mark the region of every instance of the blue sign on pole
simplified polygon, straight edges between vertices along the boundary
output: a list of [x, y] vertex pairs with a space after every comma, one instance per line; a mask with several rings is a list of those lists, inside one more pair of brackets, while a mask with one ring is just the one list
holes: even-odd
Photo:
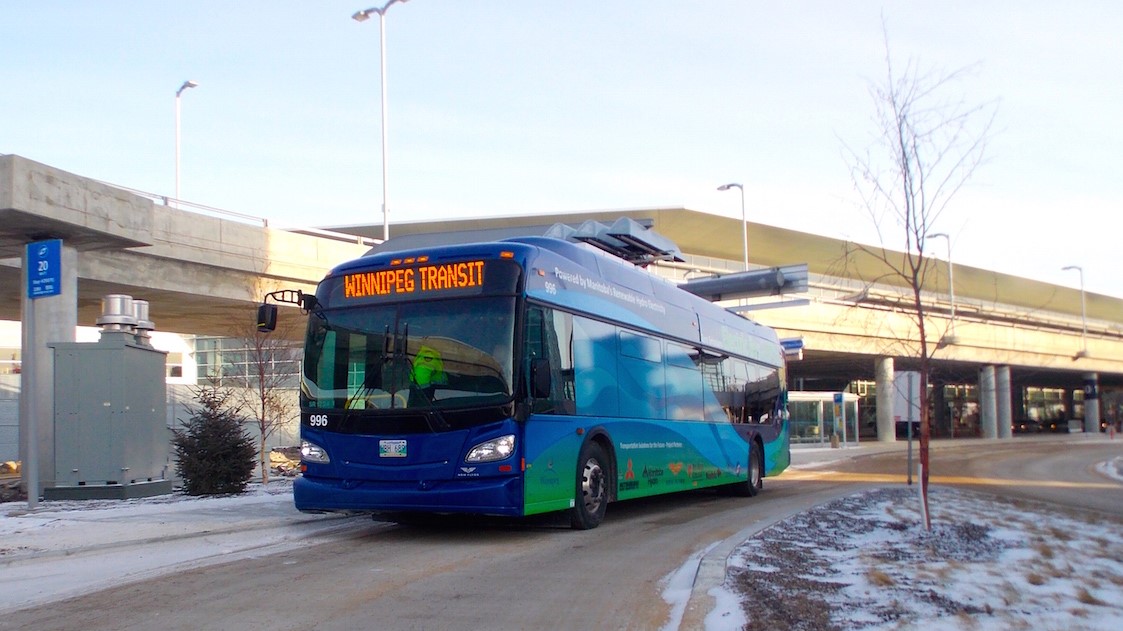
[[27, 244], [26, 258], [28, 266], [27, 275], [28, 279], [27, 296], [32, 299], [57, 295], [61, 294], [61, 251], [62, 241], [58, 239], [51, 239]]

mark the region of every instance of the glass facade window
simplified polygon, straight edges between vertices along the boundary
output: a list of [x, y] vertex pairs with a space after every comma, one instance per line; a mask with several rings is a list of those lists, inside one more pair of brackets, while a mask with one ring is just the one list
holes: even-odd
[[259, 346], [251, 340], [239, 338], [199, 337], [195, 339], [196, 376], [199, 382], [205, 382], [213, 377], [218, 378], [220, 386], [244, 386], [256, 379], [261, 369], [274, 380], [272, 386], [280, 388], [297, 388], [299, 384], [301, 347], [299, 342], [285, 343], [277, 338], [270, 338], [267, 344]]
[[792, 443], [830, 443], [835, 435], [841, 443], [858, 443], [862, 437], [859, 433], [860, 399], [854, 393], [845, 393], [841, 409], [844, 419], [843, 423], [835, 423], [835, 392], [819, 392], [797, 391], [788, 393], [788, 407], [790, 422]]

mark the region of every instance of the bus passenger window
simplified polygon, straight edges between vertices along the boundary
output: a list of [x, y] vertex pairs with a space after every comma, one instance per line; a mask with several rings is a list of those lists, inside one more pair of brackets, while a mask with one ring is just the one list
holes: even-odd
[[750, 377], [745, 389], [748, 423], [771, 423], [782, 401], [782, 390], [779, 371], [775, 368], [756, 365], [749, 365]]

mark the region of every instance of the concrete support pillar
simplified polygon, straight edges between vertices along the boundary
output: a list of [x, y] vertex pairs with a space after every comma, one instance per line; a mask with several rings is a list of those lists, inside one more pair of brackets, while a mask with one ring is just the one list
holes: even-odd
[[[77, 280], [78, 254], [75, 248], [63, 243], [60, 254], [61, 269], [59, 273], [60, 291], [59, 295], [30, 299], [27, 294], [29, 262], [25, 250], [22, 261], [23, 279], [21, 294], [22, 322], [21, 352], [24, 362], [21, 378], [19, 413], [19, 453], [23, 466], [21, 476], [23, 489], [31, 495], [29, 461], [31, 445], [34, 441], [38, 489], [34, 489], [35, 496], [39, 497], [44, 487], [52, 483], [55, 476], [54, 446], [54, 371], [53, 350], [47, 347], [47, 342], [74, 342], [77, 323]], [[27, 370], [27, 363], [31, 363], [31, 370]], [[32, 441], [32, 428], [36, 432]]]
[[1012, 438], [1012, 422], [1013, 424], [1010, 366], [997, 366], [995, 370], [995, 395], [998, 437], [1003, 438]]
[[1011, 377], [1012, 403], [1012, 414], [1013, 418], [1028, 418], [1028, 414], [1026, 408], [1026, 394], [1024, 382], [1014, 382]]
[[998, 437], [998, 429], [995, 390], [995, 367], [987, 365], [981, 369], [979, 375], [979, 409], [981, 436], [985, 438], [993, 439]]
[[948, 412], [944, 389], [944, 384], [942, 381], [934, 380], [930, 382], [931, 388], [931, 406], [932, 414], [930, 419], [931, 437], [951, 437], [950, 415]]
[[876, 359], [875, 372], [876, 394], [876, 410], [877, 440], [883, 442], [896, 442], [894, 402], [894, 360], [890, 356]]
[[1067, 423], [1068, 420], [1076, 419], [1075, 411], [1074, 391], [1065, 387], [1063, 397], [1064, 417], [1061, 421]]
[[1098, 373], [1086, 373], [1084, 376], [1084, 431], [1087, 433], [1099, 432], [1100, 426], [1100, 402], [1098, 388]]

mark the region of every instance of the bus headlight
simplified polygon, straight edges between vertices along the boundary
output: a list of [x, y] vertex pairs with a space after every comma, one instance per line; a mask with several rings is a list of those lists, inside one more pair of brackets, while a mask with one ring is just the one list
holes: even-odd
[[308, 441], [301, 441], [301, 452], [302, 460], [313, 463], [325, 464], [331, 461], [325, 450], [320, 446]]
[[464, 460], [469, 463], [482, 463], [498, 461], [508, 458], [514, 453], [515, 447], [515, 435], [507, 435], [483, 442], [471, 448]]

